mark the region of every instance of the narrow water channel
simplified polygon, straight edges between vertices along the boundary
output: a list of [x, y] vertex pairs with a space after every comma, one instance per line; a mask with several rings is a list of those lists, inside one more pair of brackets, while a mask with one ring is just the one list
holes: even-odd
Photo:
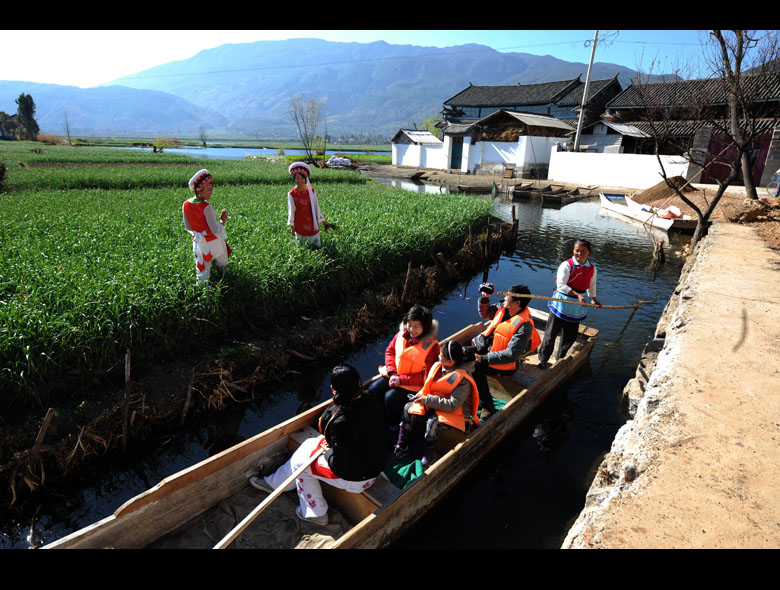
[[[527, 284], [534, 294], [550, 296], [558, 263], [570, 256], [573, 240], [582, 236], [595, 246], [591, 258], [598, 267], [598, 297], [603, 304], [623, 305], [650, 300], [636, 310], [592, 310], [585, 322], [601, 331], [588, 365], [533, 414], [525, 424], [495, 448], [475, 470], [395, 545], [399, 548], [558, 548], [583, 505], [585, 495], [598, 465], [625, 419], [620, 401], [624, 385], [634, 375], [639, 357], [678, 281], [682, 260], [676, 255], [686, 238], [671, 236], [665, 265], [652, 264], [653, 241], [642, 229], [601, 213], [598, 199], [573, 203], [557, 209], [544, 207], [538, 202], [513, 202], [502, 196], [495, 200], [496, 215], [511, 221], [513, 204], [519, 221], [518, 248], [489, 268], [489, 279], [501, 289], [517, 283]], [[257, 402], [232, 407], [215, 422], [176, 439], [155, 441], [135, 459], [112, 459], [100, 481], [92, 480], [64, 495], [46, 498], [45, 505], [0, 518], [0, 548], [28, 548], [29, 541], [42, 546], [107, 516], [127, 500], [158, 483], [161, 479], [274, 425], [325, 399], [328, 366], [319, 366], [284, 387], [268, 389]], [[481, 273], [450, 293], [434, 310], [443, 337], [477, 320], [477, 287], [482, 278]], [[390, 326], [385, 337], [341, 361], [354, 364], [367, 379], [375, 373], [395, 328]], [[531, 299], [531, 306], [543, 310], [545, 301]]]

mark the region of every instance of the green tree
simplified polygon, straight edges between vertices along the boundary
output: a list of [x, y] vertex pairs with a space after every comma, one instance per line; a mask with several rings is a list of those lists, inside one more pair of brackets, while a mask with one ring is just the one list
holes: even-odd
[[442, 131], [439, 127], [435, 126], [444, 119], [440, 114], [435, 114], [425, 120], [422, 124], [422, 129], [427, 130], [438, 138], [442, 140]]
[[18, 136], [22, 139], [36, 141], [39, 131], [39, 127], [35, 119], [35, 104], [32, 96], [22, 93], [15, 101], [18, 106], [17, 116]]

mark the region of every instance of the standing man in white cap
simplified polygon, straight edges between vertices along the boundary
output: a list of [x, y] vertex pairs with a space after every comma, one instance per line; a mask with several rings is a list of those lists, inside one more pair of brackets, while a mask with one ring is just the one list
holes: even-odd
[[327, 229], [332, 226], [323, 217], [315, 190], [310, 185], [309, 178], [311, 171], [310, 167], [302, 162], [295, 162], [290, 165], [288, 171], [295, 183], [295, 187], [288, 192], [288, 218], [287, 223], [293, 236], [303, 245], [307, 244], [311, 247], [316, 249], [321, 248], [320, 227]]
[[188, 186], [195, 193], [192, 198], [184, 202], [182, 209], [185, 229], [193, 235], [193, 251], [196, 267], [197, 280], [198, 284], [208, 284], [212, 262], [216, 262], [220, 268], [226, 268], [231, 251], [226, 242], [227, 234], [224, 225], [228, 219], [227, 211], [223, 208], [218, 221], [214, 209], [209, 202], [211, 198], [213, 190], [211, 174], [205, 169], [201, 169], [190, 179]]

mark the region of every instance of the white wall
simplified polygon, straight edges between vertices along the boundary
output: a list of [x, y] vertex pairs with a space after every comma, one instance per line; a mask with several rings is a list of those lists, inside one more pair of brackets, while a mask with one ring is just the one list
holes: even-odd
[[444, 168], [445, 156], [444, 144], [438, 145], [422, 144], [394, 144], [391, 145], [392, 161], [393, 165], [417, 167]]
[[522, 170], [527, 167], [530, 171], [536, 165], [545, 165], [549, 162], [552, 145], [565, 142], [567, 138], [555, 137], [520, 136], [517, 142], [494, 142], [484, 141], [476, 143], [473, 152], [478, 150], [479, 158], [473, 158], [468, 171], [473, 172], [479, 164], [490, 162], [515, 164], [517, 170]]
[[[656, 155], [559, 152], [554, 148], [550, 152], [550, 160], [548, 179], [558, 182], [567, 182], [585, 185], [596, 185], [634, 189], [644, 189], [654, 186], [662, 181], [659, 164]], [[689, 164], [682, 156], [661, 156], [667, 177], [680, 176], [687, 178]]]
[[446, 153], [443, 142], [441, 145], [431, 145], [429, 144], [421, 146], [420, 165], [421, 167], [434, 168], [445, 168], [446, 164]]

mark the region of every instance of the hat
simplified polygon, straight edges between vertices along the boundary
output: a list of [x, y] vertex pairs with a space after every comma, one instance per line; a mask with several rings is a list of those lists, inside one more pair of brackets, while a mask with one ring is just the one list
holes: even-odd
[[190, 179], [188, 185], [191, 190], [195, 191], [199, 186], [203, 182], [208, 178], [211, 178], [211, 174], [209, 173], [207, 169], [201, 169]]
[[294, 178], [297, 173], [301, 173], [308, 180], [311, 171], [310, 167], [306, 164], [302, 162], [293, 162], [289, 167], [288, 171], [290, 175]]

